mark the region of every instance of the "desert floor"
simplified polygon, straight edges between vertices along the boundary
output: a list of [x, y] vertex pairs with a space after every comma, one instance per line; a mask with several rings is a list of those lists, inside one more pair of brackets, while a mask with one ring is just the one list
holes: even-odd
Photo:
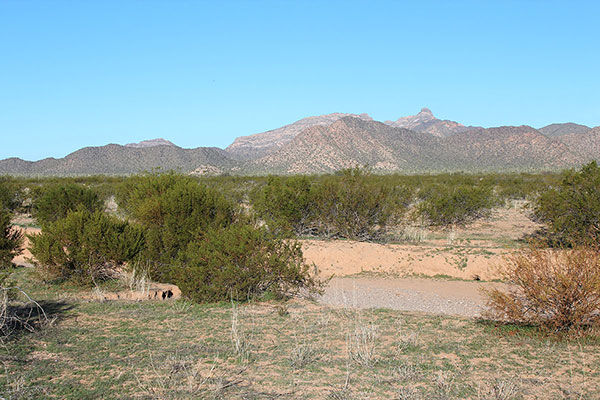
[[[44, 313], [23, 298], [22, 311], [32, 314], [30, 330], [22, 328], [0, 346], [0, 360], [4, 372], [0, 376], [0, 397], [43, 399], [183, 399], [326, 399], [335, 400], [380, 399], [416, 400], [433, 399], [595, 399], [600, 391], [600, 343], [597, 338], [559, 340], [545, 336], [533, 328], [498, 324], [479, 318], [485, 299], [479, 288], [504, 285], [495, 271], [507, 253], [519, 246], [521, 239], [540, 228], [526, 218], [526, 209], [515, 207], [495, 211], [491, 218], [468, 227], [451, 231], [411, 231], [421, 239], [416, 243], [390, 244], [303, 240], [307, 262], [314, 263], [322, 278], [332, 277], [323, 296], [315, 300], [297, 299], [285, 302], [267, 301], [240, 304], [222, 303], [198, 306], [185, 300], [135, 301], [109, 295], [134, 290], [126, 287], [104, 287], [91, 290], [40, 282], [25, 258], [16, 260], [21, 266], [14, 275], [15, 283], [43, 307]], [[36, 232], [26, 221], [20, 225], [29, 232]]]

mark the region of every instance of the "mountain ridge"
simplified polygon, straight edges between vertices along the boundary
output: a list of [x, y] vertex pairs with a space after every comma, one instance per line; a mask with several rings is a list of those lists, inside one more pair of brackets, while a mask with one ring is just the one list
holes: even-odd
[[37, 161], [26, 161], [15, 157], [0, 160], [0, 174], [23, 175], [125, 175], [155, 169], [175, 169], [196, 175], [216, 174], [325, 173], [353, 166], [369, 165], [380, 173], [400, 172], [483, 171], [506, 170], [514, 171], [551, 170], [574, 167], [591, 160], [598, 160], [600, 153], [600, 127], [592, 128], [572, 123], [551, 124], [539, 129], [524, 125], [487, 128], [466, 126], [454, 121], [437, 119], [429, 109], [423, 108], [418, 114], [384, 122], [375, 121], [367, 114], [353, 114], [337, 113], [305, 118], [279, 128], [258, 134], [238, 137], [225, 149], [213, 147], [182, 148], [165, 139], [159, 138], [124, 145], [112, 144], [94, 147], [84, 147], [62, 158], [48, 158]]

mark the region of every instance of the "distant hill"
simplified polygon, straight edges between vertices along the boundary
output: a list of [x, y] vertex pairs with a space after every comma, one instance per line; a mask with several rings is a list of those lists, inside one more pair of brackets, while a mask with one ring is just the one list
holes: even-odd
[[165, 139], [155, 139], [122, 145], [111, 144], [99, 147], [86, 147], [59, 159], [49, 158], [34, 162], [13, 158], [0, 160], [0, 174], [21, 175], [91, 175], [95, 174], [126, 175], [159, 168], [166, 170], [175, 169], [192, 175], [326, 173], [349, 167], [368, 165], [378, 172], [420, 173], [425, 172], [534, 171], [553, 170], [579, 166], [587, 161], [600, 159], [600, 127], [593, 128], [571, 123], [549, 125], [538, 130], [528, 126], [509, 126], [486, 128], [465, 126], [457, 122], [437, 119], [429, 109], [424, 108], [417, 115], [399, 118], [395, 121], [377, 122], [366, 114], [351, 114], [337, 113], [305, 118], [277, 129], [253, 135], [239, 137], [224, 150], [212, 147], [182, 148]]
[[539, 129], [541, 133], [549, 137], [556, 137], [569, 134], [574, 134], [585, 133], [591, 130], [591, 128], [587, 126], [573, 123], [555, 123], [543, 127]]
[[129, 174], [151, 170], [155, 168], [170, 169], [178, 169], [184, 172], [192, 171], [202, 165], [211, 165], [228, 170], [235, 169], [236, 163], [228, 157], [224, 150], [217, 148], [202, 147], [193, 149], [185, 149], [175, 146], [165, 145], [146, 147], [131, 147], [112, 144], [99, 147], [87, 147], [72, 153], [61, 159], [50, 158], [34, 162], [13, 158], [0, 161], [0, 174], [25, 175], [88, 175], [99, 174], [118, 175]]

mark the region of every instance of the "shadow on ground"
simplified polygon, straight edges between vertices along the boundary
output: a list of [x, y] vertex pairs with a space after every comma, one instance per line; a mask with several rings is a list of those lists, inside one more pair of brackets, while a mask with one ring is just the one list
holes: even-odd
[[49, 327], [66, 318], [66, 313], [74, 308], [75, 305], [62, 300], [59, 301], [45, 300], [44, 301], [36, 302], [31, 301], [26, 303], [16, 302], [9, 303], [0, 322], [0, 336], [2, 342], [18, 339], [21, 335], [34, 332]]

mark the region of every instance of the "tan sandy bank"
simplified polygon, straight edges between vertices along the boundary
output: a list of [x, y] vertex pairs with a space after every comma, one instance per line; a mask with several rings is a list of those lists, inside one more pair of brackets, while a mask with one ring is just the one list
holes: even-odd
[[36, 234], [41, 233], [41, 228], [34, 228], [30, 227], [26, 228], [15, 226], [15, 229], [17, 229], [24, 233], [23, 252], [18, 256], [13, 258], [12, 263], [19, 265], [29, 265], [32, 255], [29, 250], [31, 245], [29, 240], [27, 237], [28, 234]]
[[473, 279], [477, 277], [483, 280], [490, 280], [499, 278], [496, 268], [502, 263], [509, 250], [493, 248], [471, 248], [465, 247], [393, 244], [384, 244], [349, 241], [336, 241], [302, 240], [302, 247], [306, 261], [310, 264], [314, 263], [318, 268], [322, 276], [346, 276], [364, 273], [388, 274], [401, 277], [408, 276], [430, 276], [443, 275], [463, 279]]

